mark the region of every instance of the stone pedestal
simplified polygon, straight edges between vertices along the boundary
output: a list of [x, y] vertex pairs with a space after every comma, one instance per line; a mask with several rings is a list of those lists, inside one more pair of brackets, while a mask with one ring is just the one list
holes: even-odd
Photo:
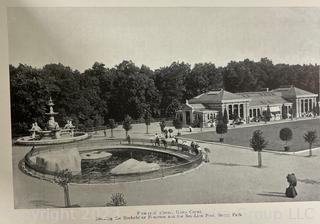
[[36, 135], [36, 133], [37, 132], [33, 131], [31, 133], [31, 138], [34, 139], [35, 139]]

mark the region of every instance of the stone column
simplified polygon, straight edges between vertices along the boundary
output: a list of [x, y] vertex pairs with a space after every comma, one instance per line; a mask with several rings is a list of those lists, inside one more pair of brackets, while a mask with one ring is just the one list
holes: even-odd
[[243, 117], [245, 121], [246, 119], [246, 103], [243, 103]]
[[190, 125], [192, 125], [194, 120], [194, 117], [193, 110], [190, 110]]
[[300, 113], [299, 112], [300, 108], [299, 99], [296, 99], [296, 106], [295, 111], [296, 109], [295, 114], [296, 118], [300, 117]]
[[[304, 99], [304, 112], [306, 113], [308, 110], [308, 99]], [[306, 104], [307, 101], [307, 106]]]
[[247, 103], [243, 103], [243, 117], [246, 122], [247, 118], [247, 114], [246, 111], [247, 107], [247, 105], [246, 107]]
[[312, 109], [312, 98], [309, 99], [309, 105], [308, 103], [309, 107], [309, 111], [313, 110]]
[[250, 121], [250, 116], [249, 111], [250, 107], [249, 109], [249, 104], [247, 101], [246, 106], [246, 114], [247, 118], [246, 116], [247, 122], [248, 124]]
[[234, 116], [234, 104], [232, 102], [232, 113]]
[[186, 112], [184, 111], [182, 111], [182, 120], [183, 126], [186, 126]]
[[237, 110], [238, 114], [238, 117], [240, 117], [240, 104], [238, 102], [237, 106], [238, 104], [238, 112]]
[[227, 117], [229, 121], [229, 104], [226, 104], [225, 106], [227, 113]]

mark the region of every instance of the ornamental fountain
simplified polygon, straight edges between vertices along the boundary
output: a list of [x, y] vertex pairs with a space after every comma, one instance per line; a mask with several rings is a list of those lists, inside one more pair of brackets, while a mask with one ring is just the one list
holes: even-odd
[[86, 133], [82, 132], [74, 132], [75, 127], [72, 123], [69, 119], [64, 127], [65, 128], [60, 128], [59, 124], [55, 120], [55, 116], [59, 114], [52, 109], [54, 105], [53, 101], [50, 96], [48, 104], [49, 108], [49, 112], [44, 114], [49, 117], [46, 128], [44, 130], [38, 126], [37, 122], [33, 123], [31, 129], [28, 131], [32, 134], [29, 136], [25, 136], [18, 139], [15, 143], [21, 145], [48, 145], [55, 144], [68, 143], [83, 140], [88, 138], [90, 136]]

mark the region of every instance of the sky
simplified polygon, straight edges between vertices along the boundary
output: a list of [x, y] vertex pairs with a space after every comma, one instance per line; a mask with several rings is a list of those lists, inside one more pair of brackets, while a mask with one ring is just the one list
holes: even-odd
[[112, 67], [124, 60], [131, 60], [138, 66], [144, 64], [153, 69], [169, 65], [174, 61], [183, 61], [191, 64], [203, 62], [211, 62], [219, 66], [224, 66], [232, 60], [239, 61], [247, 58], [257, 61], [264, 57], [271, 59], [275, 63], [303, 64], [316, 63], [320, 64], [320, 8], [166, 8], [78, 8], [74, 7], [66, 8], [8, 8], [9, 63], [15, 65], [19, 63], [40, 67], [48, 63], [60, 63], [82, 71], [92, 66], [95, 61], [104, 63], [108, 67]]

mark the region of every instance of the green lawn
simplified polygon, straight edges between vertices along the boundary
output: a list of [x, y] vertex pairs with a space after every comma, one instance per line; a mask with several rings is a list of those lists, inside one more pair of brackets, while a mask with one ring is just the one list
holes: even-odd
[[[261, 125], [263, 126], [250, 127], [238, 128], [234, 129], [230, 126], [228, 132], [225, 136], [224, 142], [227, 144], [245, 146], [249, 147], [249, 141], [252, 135], [255, 130], [262, 130], [266, 140], [268, 141], [267, 149], [272, 150], [282, 151], [285, 144], [285, 142], [281, 141], [279, 137], [279, 133], [282, 128], [287, 127], [291, 129], [293, 133], [292, 140], [288, 144], [290, 147], [290, 151], [296, 151], [303, 150], [308, 148], [308, 144], [304, 141], [303, 136], [306, 131], [312, 130], [316, 130], [320, 137], [320, 119], [313, 119], [311, 120], [303, 120], [295, 121], [284, 123]], [[214, 132], [216, 131], [212, 131], [208, 132], [198, 133], [193, 134], [183, 135], [183, 137], [190, 138], [198, 140], [211, 141], [219, 141], [219, 135]], [[319, 138], [312, 147], [319, 147], [320, 143]]]

